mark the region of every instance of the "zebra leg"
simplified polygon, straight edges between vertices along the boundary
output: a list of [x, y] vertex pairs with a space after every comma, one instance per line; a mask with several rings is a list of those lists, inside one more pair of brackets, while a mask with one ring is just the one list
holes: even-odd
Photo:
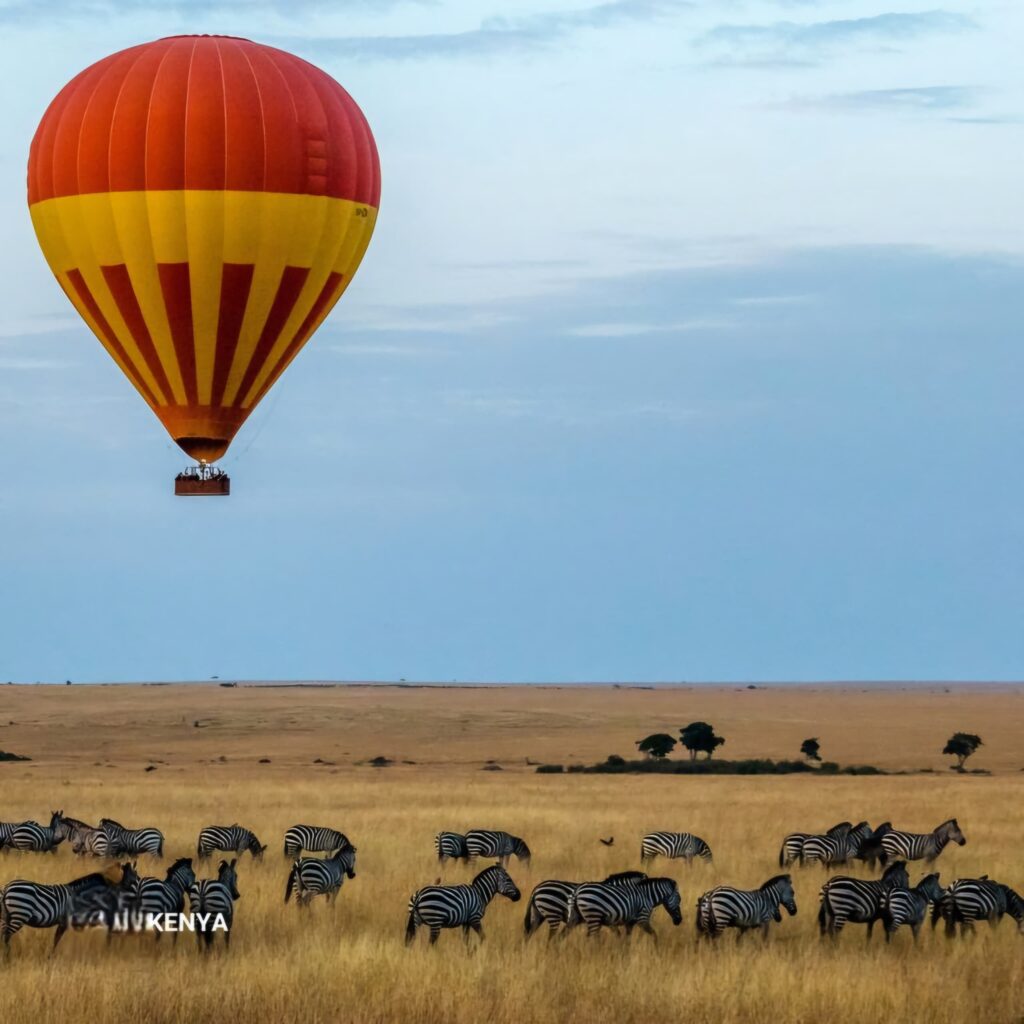
[[468, 945], [470, 932], [470, 926], [467, 922], [467, 924], [462, 925], [462, 929], [464, 941], [464, 943]]
[[636, 923], [642, 930], [652, 937], [653, 941], [657, 946], [658, 940], [657, 932], [653, 928], [649, 920], [642, 920]]
[[872, 939], [873, 929], [875, 921], [872, 919], [867, 922], [866, 935], [866, 941], [870, 943], [871, 939]]
[[66, 921], [58, 925], [55, 930], [54, 941], [50, 955], [52, 956], [55, 952], [58, 944], [67, 930], [68, 925]]
[[921, 922], [913, 922], [911, 926], [913, 941], [916, 947], [919, 943], [919, 934], [922, 926]]
[[434, 945], [437, 941], [441, 931], [440, 927], [435, 926], [431, 926], [430, 931], [430, 937], [429, 941], [430, 945]]

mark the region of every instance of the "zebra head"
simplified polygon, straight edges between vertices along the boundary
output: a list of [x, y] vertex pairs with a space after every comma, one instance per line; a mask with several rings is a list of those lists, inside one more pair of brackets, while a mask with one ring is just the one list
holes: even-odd
[[167, 871], [166, 878], [167, 883], [176, 883], [184, 889], [188, 889], [196, 880], [192, 865], [192, 858], [182, 858], [173, 863]]
[[236, 868], [237, 858], [233, 858], [230, 862], [226, 861], [222, 861], [219, 866], [218, 873], [218, 881], [227, 887], [233, 900], [240, 899], [240, 894], [237, 889], [237, 877]]
[[1024, 935], [1024, 899], [1014, 890], [1008, 886], [1002, 885], [1001, 888], [1006, 899], [1007, 911], [1013, 919], [1017, 922], [1019, 934]]
[[652, 899], [653, 906], [663, 905], [676, 927], [682, 922], [681, 897], [676, 883], [673, 879], [662, 877], [660, 878], [646, 878], [634, 883]]
[[133, 887], [139, 881], [140, 877], [136, 871], [137, 862], [127, 862], [119, 865], [122, 875], [119, 884], [122, 890], [127, 890]]
[[65, 821], [62, 810], [57, 811], [52, 811], [49, 827], [54, 832], [54, 839], [58, 841], [62, 841], [70, 836], [72, 829], [69, 823]]
[[484, 895], [487, 902], [495, 895], [501, 895], [507, 898], [512, 902], [518, 902], [522, 896], [520, 891], [506, 870], [498, 865], [492, 865], [479, 873], [473, 880], [471, 885]]
[[943, 823], [936, 831], [936, 836], [944, 836], [947, 840], [952, 841], [961, 846], [966, 845], [966, 840], [955, 818]]
[[522, 861], [528, 866], [531, 858], [531, 853], [530, 849], [525, 841], [518, 837], [513, 837], [513, 852], [518, 859]]
[[255, 859], [262, 859], [263, 854], [267, 848], [266, 844], [261, 845], [258, 838], [254, 834], [250, 834], [247, 847], [248, 851]]
[[[790, 916], [795, 916], [797, 912], [797, 907], [795, 899], [795, 892], [791, 877], [788, 873], [774, 877], [760, 887], [762, 891], [770, 892], [777, 902], [785, 907]], [[781, 914], [776, 910], [775, 921], [781, 921]]]
[[339, 862], [344, 871], [346, 876], [350, 879], [354, 879], [356, 876], [355, 868], [356, 850], [355, 846], [348, 846], [336, 851], [329, 859]]
[[889, 865], [885, 870], [881, 880], [884, 887], [888, 889], [895, 887], [909, 887], [909, 877], [906, 867], [906, 861], [896, 861]]
[[918, 884], [916, 888], [918, 892], [926, 898], [931, 903], [937, 903], [941, 898], [944, 892], [939, 881], [940, 874], [936, 872], [924, 876]]

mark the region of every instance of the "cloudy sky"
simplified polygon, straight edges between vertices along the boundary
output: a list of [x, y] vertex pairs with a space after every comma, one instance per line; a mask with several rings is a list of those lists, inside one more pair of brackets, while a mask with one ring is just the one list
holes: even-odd
[[[1024, 516], [1022, 383], [1024, 86], [1019, 70], [1024, 8], [1017, 0], [619, 0], [604, 2], [316, 0], [0, 0], [0, 223], [0, 679], [349, 678], [451, 680], [1021, 679], [1024, 673]], [[111, 51], [159, 36], [192, 32], [237, 34], [290, 49], [327, 69], [360, 103], [378, 139], [384, 182], [379, 226], [359, 275], [332, 316], [239, 435], [226, 461], [235, 492], [226, 502], [173, 499], [170, 480], [186, 460], [68, 305], [39, 255], [23, 199], [27, 146], [45, 106], [70, 76]]]

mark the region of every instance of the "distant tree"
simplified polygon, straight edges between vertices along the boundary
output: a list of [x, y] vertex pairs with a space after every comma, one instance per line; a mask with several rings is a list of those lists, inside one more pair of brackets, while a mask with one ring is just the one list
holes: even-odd
[[713, 728], [710, 724], [698, 721], [691, 723], [680, 731], [682, 745], [690, 751], [690, 760], [695, 760], [698, 752], [705, 752], [709, 760], [715, 749], [725, 743], [725, 739], [715, 734]]
[[978, 735], [957, 732], [948, 740], [942, 752], [945, 755], [955, 756], [958, 760], [954, 770], [962, 771], [966, 760], [982, 745], [982, 739]]
[[677, 742], [674, 737], [668, 734], [652, 734], [643, 739], [636, 744], [639, 750], [651, 758], [662, 759], [672, 752]]
[[799, 751], [809, 760], [822, 761], [819, 751], [821, 747], [817, 738], [809, 738], [804, 740]]

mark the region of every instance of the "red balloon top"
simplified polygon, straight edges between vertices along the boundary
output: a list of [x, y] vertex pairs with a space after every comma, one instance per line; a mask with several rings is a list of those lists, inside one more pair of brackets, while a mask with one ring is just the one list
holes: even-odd
[[378, 207], [381, 173], [374, 139], [360, 108], [337, 82], [315, 66], [284, 51], [239, 38], [220, 36], [177, 36], [139, 45], [104, 58], [78, 74], [51, 102], [32, 141], [28, 169], [29, 204], [55, 197], [114, 191], [161, 190], [241, 190], [330, 196]]

